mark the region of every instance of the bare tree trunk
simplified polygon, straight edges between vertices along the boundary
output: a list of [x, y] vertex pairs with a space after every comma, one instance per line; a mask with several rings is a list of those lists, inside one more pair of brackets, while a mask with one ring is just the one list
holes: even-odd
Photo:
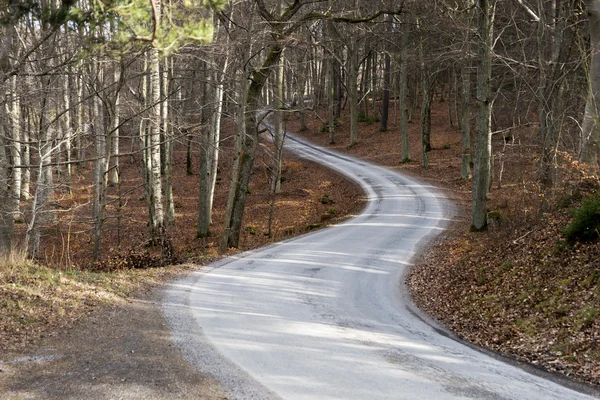
[[41, 226], [45, 218], [46, 208], [50, 195], [50, 187], [51, 182], [48, 181], [48, 175], [47, 170], [50, 169], [51, 158], [53, 150], [50, 130], [46, 129], [43, 136], [39, 141], [39, 165], [37, 178], [35, 192], [31, 207], [31, 217], [27, 229], [25, 239], [25, 247], [29, 255], [34, 258], [38, 256], [40, 247], [41, 231]]
[[[0, 107], [0, 254], [7, 254], [11, 252], [13, 243], [14, 219], [13, 207], [10, 190], [9, 173], [10, 164], [9, 159], [9, 148], [5, 142], [6, 132], [4, 131], [5, 123], [4, 107]], [[0, 86], [0, 98], [4, 98], [3, 88]]]
[[350, 146], [357, 144], [358, 140], [358, 94], [357, 89], [358, 67], [358, 47], [357, 40], [355, 35], [351, 35], [350, 42], [348, 49], [347, 87], [350, 106]]
[[597, 169], [598, 163], [600, 139], [600, 128], [599, 124], [600, 118], [600, 0], [585, 0], [586, 7], [589, 19], [591, 56], [588, 72], [589, 76], [588, 93], [582, 125], [583, 142], [582, 146], [581, 159], [584, 162], [592, 165]]
[[[144, 184], [145, 196], [149, 209], [149, 226], [154, 227], [154, 210], [152, 190], [151, 172], [152, 168], [151, 155], [151, 142], [149, 132], [149, 126], [145, 112], [140, 119], [139, 133], [142, 173]], [[148, 78], [146, 72], [148, 69], [148, 53], [144, 54], [143, 74], [141, 80], [141, 100], [145, 110], [148, 106]]]
[[362, 103], [362, 111], [367, 119], [369, 115], [369, 111], [370, 103], [368, 100], [368, 94], [371, 90], [370, 88], [371, 84], [370, 73], [371, 75], [372, 51], [366, 56], [366, 61], [364, 65], [363, 70], [361, 82], [361, 97], [365, 97]]
[[[161, 164], [161, 98], [160, 69], [159, 50], [153, 47], [149, 51], [150, 77], [150, 84], [152, 95], [152, 99], [153, 115], [151, 120], [150, 147], [151, 162], [150, 177], [150, 193], [152, 200], [154, 218], [152, 222], [151, 231], [152, 237], [161, 236], [165, 229], [163, 203], [162, 197]], [[157, 25], [160, 25], [161, 3], [157, 1], [155, 3], [157, 10], [155, 15]]]
[[[389, 53], [386, 49], [384, 56], [383, 84], [382, 103], [381, 117], [380, 124], [380, 131], [383, 132], [387, 131], [388, 127], [389, 105], [390, 100], [391, 78], [391, 58]], [[389, 24], [391, 26], [391, 17], [388, 15], [386, 15], [386, 30]], [[389, 46], [385, 46], [384, 49], [388, 47]]]
[[461, 68], [461, 77], [462, 81], [461, 88], [461, 139], [462, 153], [461, 178], [465, 180], [471, 179], [472, 175], [471, 174], [471, 65], [470, 61], [465, 61]]
[[119, 82], [121, 78], [120, 63], [115, 69], [113, 77], [116, 87], [116, 91], [114, 101], [114, 106], [111, 133], [112, 140], [110, 162], [110, 181], [111, 185], [119, 185], [119, 164], [120, 142], [120, 127], [119, 129], [120, 121], [120, 86]]
[[22, 118], [20, 104], [20, 97], [18, 93], [17, 78], [16, 75], [11, 78], [12, 106], [11, 116], [12, 122], [12, 138], [13, 140], [12, 153], [13, 172], [11, 188], [13, 203], [12, 207], [13, 219], [18, 220], [22, 220], [20, 210], [20, 196], [22, 189], [22, 180], [23, 170], [21, 167], [23, 163], [22, 160], [22, 148], [29, 145], [25, 144], [21, 144]]
[[198, 224], [197, 237], [201, 238], [210, 236], [210, 163], [211, 161], [210, 156], [211, 152], [210, 147], [210, 140], [209, 138], [210, 132], [205, 128], [201, 130], [200, 137], [200, 153], [199, 162], [200, 166], [199, 177], [199, 201]]
[[[564, 64], [568, 61], [573, 33], [570, 22], [569, 15], [572, 11], [564, 4], [557, 10], [556, 4], [548, 3], [538, 0], [538, 9], [539, 18], [538, 25], [538, 49], [539, 81], [537, 93], [540, 135], [542, 142], [542, 152], [539, 179], [546, 186], [553, 186], [555, 180], [556, 162], [556, 152], [559, 141], [560, 133], [564, 125], [565, 107], [563, 100], [566, 76], [564, 72]], [[556, 23], [556, 11], [560, 12], [559, 18], [560, 24]]]
[[212, 213], [219, 162], [220, 143], [221, 131], [221, 121], [223, 114], [224, 92], [224, 80], [228, 70], [229, 62], [229, 54], [226, 55], [221, 71], [215, 71], [215, 78], [216, 88], [215, 93], [216, 109], [213, 115], [213, 129], [211, 135], [211, 140], [212, 154], [210, 175], [209, 212], [210, 221], [212, 224]]
[[[107, 155], [111, 154], [107, 150], [107, 136], [104, 124], [102, 101], [97, 94], [94, 98], [94, 131], [93, 129], [95, 148], [95, 162], [94, 185], [93, 214], [94, 227], [93, 230], [93, 261], [97, 261], [100, 255], [102, 238], [102, 231], [104, 220], [104, 213], [106, 205], [106, 174], [108, 162]], [[98, 74], [101, 75], [100, 66], [98, 62]]]
[[235, 204], [235, 199], [239, 182], [240, 164], [242, 153], [242, 143], [243, 137], [246, 131], [246, 118], [248, 87], [248, 83], [249, 73], [243, 72], [242, 77], [239, 103], [240, 107], [237, 122], [237, 131], [236, 135], [234, 164], [232, 168], [231, 184], [229, 189], [225, 212], [224, 226], [219, 249], [219, 253], [225, 253], [230, 246], [231, 241], [230, 237], [232, 233], [232, 222], [233, 208]]
[[327, 61], [329, 75], [328, 86], [328, 119], [329, 141], [330, 145], [335, 143], [335, 89], [336, 82], [335, 75], [335, 61], [332, 59]]
[[493, 25], [495, 14], [496, 0], [477, 0], [478, 26], [478, 35], [480, 39], [478, 46], [479, 56], [477, 70], [477, 105], [476, 142], [472, 198], [472, 219], [471, 230], [480, 231], [487, 228], [487, 214], [486, 203], [491, 171], [491, 118], [493, 101], [491, 94], [492, 49], [493, 43]]
[[203, 86], [201, 101], [206, 106], [202, 107], [201, 116], [200, 141], [199, 166], [199, 197], [198, 226], [197, 237], [202, 238], [210, 235], [210, 178], [212, 149], [211, 151], [210, 129], [206, 126], [210, 112], [206, 104], [209, 103], [211, 81], [207, 63], [203, 62], [203, 66], [202, 70], [205, 77], [205, 82]]
[[[273, 164], [271, 184], [271, 191], [274, 193], [279, 193], [281, 189], [281, 181], [282, 153], [285, 133], [284, 130], [284, 110], [283, 112], [284, 104], [284, 60], [282, 55], [278, 61], [278, 65], [276, 70], [275, 83], [276, 88], [275, 103], [276, 109], [275, 122]], [[278, 3], [280, 4], [279, 8], [281, 8], [281, 1]]]
[[421, 109], [421, 116], [420, 120], [421, 124], [422, 151], [423, 163], [423, 168], [428, 168], [428, 153], [431, 149], [431, 105], [433, 93], [433, 87], [435, 80], [434, 75], [426, 64], [424, 56], [423, 39], [421, 29], [421, 21], [417, 18], [417, 28], [419, 31], [419, 54], [421, 74], [421, 94], [422, 98]]
[[[76, 77], [77, 93], [77, 109], [76, 114], [77, 118], [76, 122], [77, 124], [77, 128], [75, 140], [76, 153], [75, 156], [77, 161], [79, 162], [83, 161], [82, 156], [82, 137], [85, 131], [84, 124], [84, 113], [83, 84], [83, 77], [81, 71]], [[78, 66], [79, 71], [83, 70], [81, 62]]]
[[305, 99], [307, 79], [307, 68], [303, 58], [302, 66], [298, 72], [296, 81], [297, 83], [297, 90], [299, 113], [299, 131], [307, 131], [308, 129], [306, 122], [305, 113]]
[[71, 182], [72, 168], [71, 164], [72, 130], [72, 125], [70, 109], [71, 108], [70, 101], [70, 94], [69, 75], [65, 74], [63, 81], [63, 100], [65, 112], [63, 121], [64, 125], [64, 144], [65, 148], [64, 151], [66, 164], [65, 167], [65, 177], [67, 193], [71, 194]]
[[173, 148], [174, 140], [169, 120], [169, 102], [168, 98], [169, 88], [169, 76], [170, 62], [168, 57], [165, 57], [162, 78], [162, 95], [163, 99], [161, 106], [162, 132], [163, 132], [165, 153], [164, 160], [164, 177], [165, 215], [165, 225], [170, 226], [175, 223], [175, 207], [173, 195], [172, 172]]
[[406, 16], [402, 23], [402, 43], [400, 71], [400, 88], [399, 92], [400, 114], [400, 125], [402, 148], [402, 157], [401, 161], [405, 163], [410, 161], [410, 145], [408, 133], [409, 115], [408, 81], [408, 48], [410, 29]]
[[242, 144], [237, 169], [237, 181], [232, 180], [234, 193], [232, 201], [231, 213], [231, 217], [230, 221], [226, 221], [225, 230], [227, 237], [224, 246], [222, 242], [221, 248], [238, 247], [247, 193], [257, 145], [258, 137], [258, 128], [257, 113], [259, 109], [260, 94], [267, 80], [270, 71], [277, 63], [281, 56], [282, 48], [279, 43], [275, 43], [270, 47], [268, 55], [260, 68], [252, 73], [247, 95], [247, 109], [245, 112], [245, 134], [242, 140]]

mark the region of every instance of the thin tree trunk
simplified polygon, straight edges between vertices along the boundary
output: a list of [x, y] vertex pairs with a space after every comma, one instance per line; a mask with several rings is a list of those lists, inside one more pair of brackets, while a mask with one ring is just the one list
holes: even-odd
[[593, 165], [596, 169], [598, 165], [600, 138], [600, 128], [599, 124], [600, 118], [600, 0], [585, 0], [586, 9], [588, 14], [590, 30], [590, 38], [591, 56], [588, 71], [589, 76], [588, 93], [582, 125], [583, 142], [582, 146], [581, 159], [584, 162]]
[[[279, 59], [276, 71], [275, 84], [277, 93], [275, 94], [276, 100], [275, 104], [276, 106], [275, 122], [273, 164], [271, 184], [271, 189], [273, 193], [279, 193], [281, 189], [281, 179], [282, 157], [283, 144], [285, 135], [284, 128], [284, 110], [283, 112], [284, 104], [284, 60], [283, 55]], [[281, 8], [281, 1], [278, 3], [280, 4], [279, 8]]]
[[20, 209], [20, 196], [22, 189], [22, 180], [23, 170], [21, 167], [22, 163], [22, 148], [29, 145], [20, 143], [22, 134], [22, 120], [20, 104], [20, 97], [18, 93], [17, 78], [16, 75], [11, 78], [12, 106], [11, 116], [12, 122], [12, 137], [14, 141], [12, 148], [12, 163], [17, 168], [13, 168], [13, 172], [11, 188], [11, 192], [13, 200], [12, 210], [13, 214], [13, 219], [17, 220], [21, 220]]
[[[159, 50], [153, 47], [149, 51], [150, 77], [150, 85], [152, 96], [153, 115], [151, 120], [150, 129], [150, 153], [151, 167], [150, 171], [151, 191], [154, 218], [151, 227], [151, 234], [154, 239], [157, 235], [162, 236], [165, 231], [163, 202], [162, 198], [161, 149], [161, 98], [160, 69]], [[155, 17], [157, 25], [160, 25], [161, 3], [157, 1], [155, 3], [157, 9]]]
[[369, 115], [369, 109], [370, 103], [367, 95], [370, 91], [371, 79], [370, 80], [372, 57], [372, 52], [367, 56], [363, 71], [363, 77], [361, 80], [361, 96], [367, 96], [362, 103], [362, 111], [366, 119]]
[[23, 144], [21, 148], [22, 152], [21, 158], [22, 162], [26, 167], [22, 168], [22, 177], [21, 192], [20, 197], [24, 200], [31, 200], [30, 190], [31, 172], [31, 168], [28, 166], [31, 165], [31, 159], [30, 155], [31, 151], [31, 147], [29, 143], [30, 139], [30, 130], [28, 125], [27, 129], [21, 129], [21, 135], [20, 140], [22, 140]]
[[471, 174], [471, 66], [470, 62], [465, 61], [465, 63], [461, 68], [461, 77], [462, 81], [461, 90], [461, 139], [462, 153], [461, 178], [465, 180], [471, 179], [472, 175]]
[[52, 143], [50, 130], [46, 129], [39, 143], [39, 166], [35, 192], [31, 207], [31, 217], [27, 229], [25, 239], [25, 247], [30, 257], [35, 258], [38, 256], [40, 248], [41, 230], [42, 223], [45, 218], [46, 208], [50, 195], [50, 190], [47, 171], [50, 167], [52, 152]]
[[114, 101], [114, 106], [111, 133], [112, 140], [110, 160], [110, 183], [115, 186], [119, 184], [119, 164], [120, 142], [120, 131], [119, 127], [120, 123], [120, 86], [119, 82], [121, 78], [120, 64], [115, 67], [113, 78], [116, 86], [116, 91]]
[[335, 75], [335, 61], [332, 59], [328, 61], [329, 78], [328, 83], [328, 119], [329, 141], [330, 145], [335, 143], [335, 89], [336, 82]]
[[65, 74], [63, 78], [63, 99], [65, 112], [63, 121], [64, 125], [64, 145], [65, 147], [64, 152], [66, 164], [65, 167], [65, 178], [66, 190], [68, 194], [71, 194], [71, 182], [72, 168], [71, 164], [72, 130], [72, 125], [70, 109], [71, 108], [70, 101], [70, 94], [69, 75]]
[[[468, 22], [468, 27], [466, 30], [464, 41], [465, 51], [465, 59], [462, 64], [460, 69], [461, 81], [460, 101], [461, 105], [460, 118], [462, 158], [461, 169], [461, 179], [468, 180], [472, 178], [471, 169], [471, 154], [472, 150], [471, 145], [471, 119], [472, 115], [471, 104], [471, 73], [472, 69], [471, 50], [471, 32], [470, 27], [473, 20], [473, 14], [470, 10], [466, 15]], [[473, 4], [473, 0], [468, 0], [468, 5], [470, 9]]]
[[[201, 238], [210, 236], [210, 183], [211, 161], [212, 149], [211, 151], [210, 129], [206, 126], [210, 112], [209, 107], [203, 106], [201, 113], [200, 145], [199, 160], [199, 197], [198, 226], [197, 237]], [[203, 104], [209, 103], [210, 93], [211, 78], [207, 63], [202, 61], [202, 67], [203, 75], [205, 76], [201, 99]]]
[[[152, 183], [150, 176], [152, 168], [151, 157], [151, 144], [147, 116], [145, 113], [141, 116], [139, 128], [139, 134], [141, 161], [141, 170], [144, 184], [145, 196], [148, 205], [149, 215], [149, 226], [154, 227], [154, 211], [152, 191]], [[146, 72], [148, 69], [148, 54], [147, 51], [144, 55], [143, 74], [141, 80], [141, 101], [145, 110], [148, 106], [149, 101], [148, 96], [148, 77]]]
[[357, 144], [358, 140], [358, 95], [357, 91], [358, 65], [358, 48], [356, 36], [351, 34], [350, 43], [348, 49], [347, 87], [350, 106], [350, 146]]
[[[380, 126], [380, 131], [383, 132], [387, 131], [388, 127], [389, 109], [390, 96], [391, 82], [391, 58], [389, 52], [386, 48], [390, 46], [384, 46], [385, 53], [384, 56], [383, 83], [382, 104]], [[391, 24], [392, 20], [390, 16], [386, 14], [386, 28], [391, 29]]]
[[487, 214], [486, 203], [491, 171], [491, 118], [493, 102], [491, 94], [492, 51], [493, 41], [493, 25], [495, 13], [496, 0], [477, 0], [478, 26], [478, 35], [480, 39], [478, 46], [479, 56], [477, 70], [477, 106], [476, 139], [475, 159], [473, 175], [472, 206], [472, 230], [479, 231], [487, 229]]
[[[6, 142], [5, 122], [4, 107], [0, 107], [0, 254], [7, 254], [11, 252], [13, 243], [14, 221], [13, 204], [10, 191], [9, 170], [10, 166], [9, 159], [9, 148]], [[0, 86], [0, 94], [2, 98], [4, 97], [3, 88]]]
[[165, 223], [168, 227], [175, 223], [175, 205], [173, 196], [172, 173], [173, 150], [174, 140], [171, 128], [169, 122], [169, 76], [170, 62], [168, 57], [165, 57], [162, 78], [162, 94], [163, 100], [161, 104], [161, 108], [162, 130], [164, 138], [165, 159], [164, 170], [164, 174], [165, 210]]
[[78, 70], [80, 71], [77, 75], [76, 79], [77, 93], [76, 121], [77, 125], [77, 131], [75, 139], [76, 143], [75, 142], [76, 152], [75, 157], [79, 164], [82, 160], [82, 136], [85, 131], [84, 122], [85, 124], [84, 115], [85, 106], [84, 108], [83, 89], [83, 78], [82, 74], [83, 70], [81, 62], [78, 65]]
[[235, 146], [235, 154], [234, 163], [232, 169], [231, 183], [229, 189], [225, 212], [224, 227], [221, 239], [219, 250], [221, 254], [226, 252], [230, 246], [231, 241], [230, 237], [232, 233], [232, 222], [233, 210], [235, 203], [235, 199], [239, 184], [240, 164], [242, 153], [242, 143], [243, 137], [246, 131], [246, 118], [248, 87], [248, 83], [249, 73], [244, 72], [242, 78], [240, 92], [241, 93], [239, 101], [240, 107], [237, 122], [237, 128]]
[[[98, 96], [94, 96], [94, 127], [95, 159], [93, 212], [93, 219], [94, 223], [93, 234], [93, 261], [97, 261], [100, 256], [102, 236], [102, 231], [104, 220], [104, 214], [106, 203], [106, 180], [105, 176], [108, 162], [107, 155], [110, 154], [107, 150], [107, 135], [104, 127], [102, 101]], [[98, 64], [98, 69], [102, 68]]]
[[400, 125], [402, 148], [402, 157], [401, 161], [405, 163], [410, 161], [410, 145], [408, 133], [409, 115], [408, 81], [408, 53], [407, 49], [410, 30], [410, 26], [407, 20], [405, 19], [402, 24], [402, 49], [400, 69], [400, 88], [399, 92], [400, 112]]

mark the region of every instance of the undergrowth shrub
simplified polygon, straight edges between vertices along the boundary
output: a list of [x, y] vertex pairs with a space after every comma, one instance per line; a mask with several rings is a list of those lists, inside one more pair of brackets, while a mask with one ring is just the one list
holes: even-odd
[[92, 272], [114, 272], [123, 270], [138, 269], [160, 268], [167, 264], [161, 256], [151, 254], [147, 251], [138, 251], [130, 250], [127, 254], [114, 256], [102, 261], [97, 262], [88, 267], [87, 269]]
[[563, 233], [566, 239], [571, 243], [576, 241], [585, 242], [595, 241], [600, 239], [600, 196], [597, 195], [589, 199], [584, 200], [579, 208], [572, 211], [573, 220], [570, 225], [563, 229]]

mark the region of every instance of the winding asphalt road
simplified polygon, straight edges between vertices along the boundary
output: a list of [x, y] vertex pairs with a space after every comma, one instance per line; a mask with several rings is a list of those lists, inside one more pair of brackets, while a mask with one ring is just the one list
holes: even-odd
[[173, 284], [165, 294], [165, 312], [173, 332], [173, 339], [188, 360], [219, 380], [231, 398], [336, 399], [555, 399], [559, 400], [592, 398], [493, 358], [451, 339], [424, 321], [411, 309], [402, 281], [414, 255], [424, 243], [443, 230], [451, 215], [448, 203], [432, 188], [396, 172], [317, 147], [293, 136], [286, 146], [301, 156], [324, 164], [357, 181], [367, 193], [368, 205], [362, 214], [345, 223], [220, 262]]

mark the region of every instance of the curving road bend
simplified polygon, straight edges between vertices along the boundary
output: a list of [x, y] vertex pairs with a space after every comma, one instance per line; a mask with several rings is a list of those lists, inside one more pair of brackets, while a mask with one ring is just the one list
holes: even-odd
[[443, 230], [449, 216], [449, 205], [434, 189], [396, 172], [315, 146], [292, 136], [287, 139], [287, 147], [301, 156], [324, 164], [357, 181], [367, 193], [368, 205], [360, 216], [339, 225], [223, 261], [180, 281], [174, 282], [165, 294], [164, 310], [172, 328], [173, 339], [189, 361], [219, 380], [231, 398], [336, 399], [575, 399], [593, 398], [500, 361], [446, 337], [412, 312], [404, 292], [402, 280], [414, 255], [425, 241]]

